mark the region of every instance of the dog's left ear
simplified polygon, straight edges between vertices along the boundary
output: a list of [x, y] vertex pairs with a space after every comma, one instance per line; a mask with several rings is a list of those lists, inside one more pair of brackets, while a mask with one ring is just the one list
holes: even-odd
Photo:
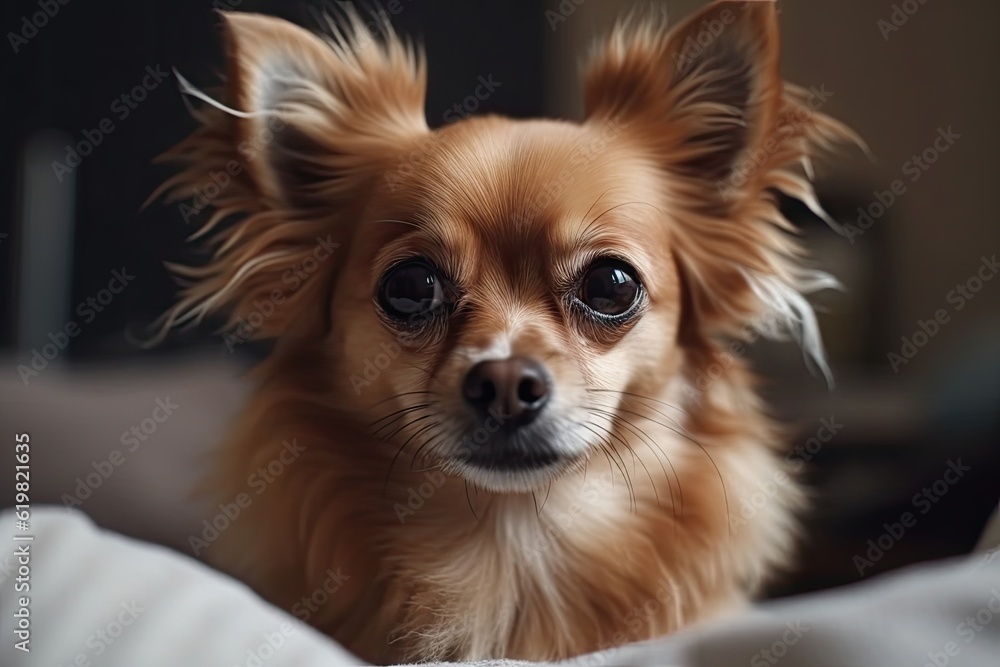
[[783, 88], [779, 70], [779, 39], [775, 2], [758, 0], [749, 2], [717, 1], [669, 31], [662, 20], [631, 19], [618, 27], [603, 49], [587, 68], [585, 79], [585, 104], [588, 118], [613, 118], [630, 124], [643, 134], [650, 147], [670, 170], [720, 185], [731, 177], [742, 158], [766, 142], [781, 107]]
[[[808, 180], [795, 170], [801, 164], [809, 175], [811, 151], [856, 136], [841, 124], [816, 111], [816, 101], [781, 79], [777, 7], [772, 0], [715, 2], [669, 31], [664, 20], [634, 19], [621, 24], [592, 59], [585, 72], [584, 85], [587, 123], [614, 123], [625, 128], [622, 132], [664, 172], [664, 192], [669, 195], [673, 250], [686, 284], [690, 303], [684, 323], [706, 337], [722, 334], [745, 338], [753, 327], [776, 336], [791, 332], [825, 371], [815, 316], [802, 294], [837, 284], [830, 277], [800, 267], [801, 252], [787, 232], [793, 228], [779, 213], [772, 190], [782, 191], [803, 201], [824, 218]], [[754, 326], [763, 317], [769, 325]]]

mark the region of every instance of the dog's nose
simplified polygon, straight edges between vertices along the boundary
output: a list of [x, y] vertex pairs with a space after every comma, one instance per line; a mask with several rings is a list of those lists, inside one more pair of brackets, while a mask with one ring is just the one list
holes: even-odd
[[466, 401], [484, 416], [491, 410], [504, 420], [503, 426], [507, 428], [522, 426], [533, 420], [546, 404], [550, 393], [546, 372], [540, 363], [531, 359], [515, 357], [501, 360], [483, 361], [472, 367], [465, 378], [463, 392]]

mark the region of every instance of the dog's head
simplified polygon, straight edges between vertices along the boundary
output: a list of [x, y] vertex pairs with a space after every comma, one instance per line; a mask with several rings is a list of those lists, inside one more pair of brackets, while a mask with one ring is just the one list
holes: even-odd
[[811, 311], [800, 294], [823, 284], [823, 278], [797, 267], [796, 248], [769, 192], [779, 189], [813, 203], [811, 188], [790, 168], [809, 159], [810, 147], [845, 134], [843, 128], [815, 111], [815, 101], [780, 80], [776, 9], [772, 2], [718, 2], [669, 31], [660, 20], [632, 20], [621, 25], [591, 60], [584, 79], [586, 118], [581, 122], [469, 118], [432, 131], [424, 120], [425, 71], [422, 59], [381, 24], [377, 40], [356, 16], [326, 40], [279, 20], [252, 15], [227, 14], [228, 72], [224, 102], [199, 111], [204, 126], [173, 154], [190, 164], [171, 184], [181, 196], [199, 195], [216, 209], [209, 230], [232, 213], [243, 217], [215, 234], [217, 252], [206, 266], [181, 272], [196, 280], [169, 318], [180, 323], [226, 307], [232, 312], [230, 346], [252, 336], [320, 350], [311, 364], [332, 404], [394, 447], [493, 491], [531, 491], [602, 450], [615, 450], [635, 399], [667, 420], [678, 418], [699, 362], [718, 336], [747, 336], [755, 319], [771, 311], [818, 352]]

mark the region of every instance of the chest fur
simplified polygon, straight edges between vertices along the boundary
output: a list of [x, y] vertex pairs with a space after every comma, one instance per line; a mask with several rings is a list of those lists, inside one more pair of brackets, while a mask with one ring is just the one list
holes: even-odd
[[513, 658], [559, 659], [601, 648], [664, 634], [681, 625], [691, 606], [663, 555], [659, 531], [644, 512], [621, 502], [620, 491], [595, 479], [581, 490], [544, 499], [514, 498], [490, 504], [472, 525], [456, 527], [447, 540], [415, 530], [408, 547], [390, 560], [396, 584], [391, 587], [397, 643], [408, 647], [403, 656], [413, 659], [481, 659], [502, 655]]

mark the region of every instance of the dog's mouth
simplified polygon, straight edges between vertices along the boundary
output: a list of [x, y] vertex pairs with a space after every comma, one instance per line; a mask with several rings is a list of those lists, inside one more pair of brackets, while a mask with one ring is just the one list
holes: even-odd
[[553, 455], [545, 457], [517, 458], [513, 457], [487, 461], [467, 459], [453, 459], [451, 465], [445, 467], [452, 473], [481, 489], [498, 494], [521, 494], [544, 490], [552, 481], [570, 467], [565, 458]]
[[560, 461], [560, 456], [553, 452], [502, 452], [497, 455], [490, 455], [474, 454], [459, 460], [462, 464], [488, 472], [513, 472], [537, 470], [557, 465]]
[[555, 478], [573, 467], [581, 457], [577, 454], [558, 451], [553, 445], [536, 440], [527, 445], [516, 438], [505, 437], [501, 434], [495, 434], [494, 438], [475, 449], [461, 451], [451, 456], [446, 467], [453, 473], [482, 488], [499, 493], [524, 493], [544, 488]]

